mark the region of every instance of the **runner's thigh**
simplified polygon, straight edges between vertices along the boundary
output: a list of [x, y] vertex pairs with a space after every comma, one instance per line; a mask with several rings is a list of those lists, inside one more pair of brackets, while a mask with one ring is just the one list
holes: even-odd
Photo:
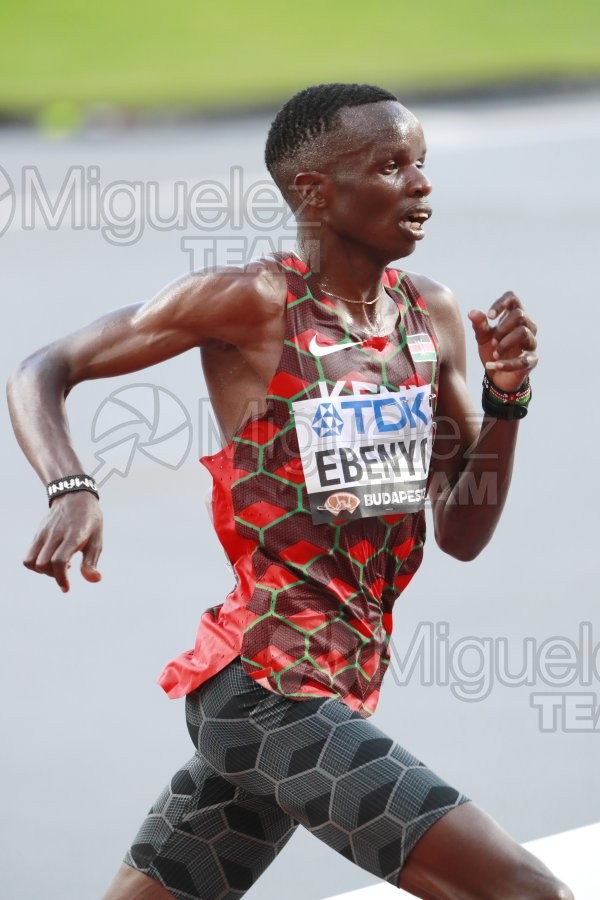
[[469, 800], [367, 720], [350, 710], [345, 703], [335, 699], [293, 700], [261, 688], [245, 674], [238, 658], [188, 698], [188, 726], [204, 759], [228, 781], [255, 795], [273, 798], [282, 811], [347, 858], [373, 874], [397, 886], [400, 871], [413, 847], [431, 826], [452, 809]]
[[152, 878], [166, 888], [176, 900], [231, 900], [242, 897], [288, 841], [298, 824], [268, 796], [254, 796], [219, 775], [197, 754], [177, 772], [150, 810], [123, 862]]

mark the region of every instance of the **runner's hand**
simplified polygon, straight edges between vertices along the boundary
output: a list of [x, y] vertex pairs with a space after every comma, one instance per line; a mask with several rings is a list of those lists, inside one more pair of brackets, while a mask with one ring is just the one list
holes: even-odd
[[68, 494], [55, 500], [36, 535], [32, 544], [23, 562], [26, 567], [33, 571], [53, 577], [64, 593], [69, 590], [68, 570], [73, 556], [77, 551], [82, 551], [81, 574], [87, 581], [96, 582], [101, 579], [101, 573], [96, 567], [102, 548], [102, 515], [99, 504], [94, 495], [87, 491], [80, 491]]
[[489, 377], [500, 390], [511, 392], [517, 390], [523, 383], [537, 364], [537, 326], [525, 312], [520, 299], [510, 290], [493, 303], [487, 314], [479, 310], [472, 310], [469, 315], [478, 345], [479, 355]]

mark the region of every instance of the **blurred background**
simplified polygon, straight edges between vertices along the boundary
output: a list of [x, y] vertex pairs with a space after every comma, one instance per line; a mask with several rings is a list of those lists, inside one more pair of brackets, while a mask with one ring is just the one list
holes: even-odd
[[124, 5], [113, 0], [82, 6], [73, 0], [52, 3], [4, 1], [2, 11], [3, 52], [0, 61], [0, 111], [7, 117], [37, 116], [43, 124], [75, 122], [112, 107], [117, 115], [137, 116], [159, 110], [166, 116], [196, 115], [200, 111], [245, 111], [272, 106], [307, 84], [322, 81], [371, 81], [391, 89], [424, 95], [481, 91], [516, 90], [531, 86], [589, 83], [600, 73], [598, 38], [600, 11], [594, 0], [545, 0], [484, 2], [431, 0], [424, 6], [386, 0], [306, 1], [299, 6], [267, 0], [255, 5], [231, 0], [216, 4], [181, 0], [175, 7], [164, 0], [149, 4], [136, 0]]
[[[464, 312], [487, 305], [507, 288], [517, 291], [540, 326], [540, 358], [530, 415], [523, 423], [511, 496], [494, 540], [481, 557], [466, 566], [442, 555], [430, 540], [422, 570], [396, 607], [392, 664], [374, 722], [478, 802], [521, 842], [600, 820], [600, 646], [595, 404], [597, 259], [600, 246], [600, 5], [586, 0], [429, 3], [306, 1], [299, 7], [271, 2], [82, 4], [5, 1], [0, 9], [0, 290], [3, 316], [0, 338], [4, 376], [33, 350], [115, 307], [150, 297], [168, 281], [203, 264], [235, 263], [293, 243], [293, 227], [273, 195], [262, 157], [266, 132], [277, 105], [299, 88], [322, 81], [369, 81], [394, 90], [419, 115], [425, 128], [434, 213], [426, 239], [405, 266], [451, 285]], [[198, 357], [190, 353], [139, 374], [80, 386], [67, 401], [73, 437], [86, 468], [101, 480], [106, 532], [100, 585], [85, 584], [74, 565], [69, 595], [20, 564], [45, 510], [44, 490], [13, 439], [6, 409], [2, 408], [3, 538], [0, 548], [4, 581], [1, 628], [3, 817], [0, 838], [4, 896], [9, 900], [94, 900], [101, 896], [143, 817], [166, 780], [191, 753], [181, 703], [168, 701], [155, 682], [165, 662], [192, 644], [201, 610], [221, 601], [233, 583], [203, 504], [210, 482], [197, 457], [219, 449]], [[321, 899], [368, 884], [374, 879], [300, 831], [248, 895], [252, 900]], [[477, 406], [481, 372], [469, 332], [469, 384]], [[412, 671], [406, 661], [421, 639], [426, 647]], [[452, 663], [447, 673], [434, 663], [444, 646]]]

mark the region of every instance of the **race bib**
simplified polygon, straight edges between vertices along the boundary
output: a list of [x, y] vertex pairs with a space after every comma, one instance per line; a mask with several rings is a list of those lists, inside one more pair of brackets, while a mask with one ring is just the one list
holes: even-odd
[[381, 386], [378, 393], [333, 394], [292, 403], [301, 458], [313, 521], [318, 524], [331, 521], [345, 514], [351, 518], [415, 512], [424, 508], [433, 437], [432, 389], [430, 384], [391, 391]]

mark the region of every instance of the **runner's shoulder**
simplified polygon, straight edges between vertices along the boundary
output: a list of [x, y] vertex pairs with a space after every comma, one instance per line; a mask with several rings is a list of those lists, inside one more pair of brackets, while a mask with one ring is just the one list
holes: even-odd
[[263, 258], [249, 262], [245, 268], [246, 277], [250, 278], [256, 303], [263, 306], [267, 312], [280, 311], [284, 308], [287, 297], [287, 284], [285, 274], [277, 262], [271, 258]]
[[285, 276], [274, 260], [258, 259], [241, 266], [225, 266], [192, 272], [179, 281], [170, 293], [170, 301], [165, 312], [172, 323], [179, 322], [183, 327], [196, 333], [201, 344], [214, 341], [236, 345], [244, 344], [251, 340], [268, 325], [284, 315], [287, 292]]
[[405, 272], [422, 298], [436, 328], [453, 331], [458, 327], [462, 328], [462, 319], [457, 300], [451, 289], [446, 285], [419, 273]]
[[451, 309], [457, 306], [456, 299], [452, 291], [448, 286], [420, 273], [406, 271], [406, 274], [417, 290], [423, 299], [428, 309], [435, 310], [442, 313]]
[[285, 306], [287, 290], [285, 276], [274, 260], [262, 259], [252, 261], [242, 266], [224, 266], [206, 270], [195, 271], [180, 281], [179, 285], [187, 301], [186, 305], [191, 314], [197, 312], [203, 316], [228, 318], [230, 322], [233, 317], [249, 324], [255, 324], [280, 315]]

